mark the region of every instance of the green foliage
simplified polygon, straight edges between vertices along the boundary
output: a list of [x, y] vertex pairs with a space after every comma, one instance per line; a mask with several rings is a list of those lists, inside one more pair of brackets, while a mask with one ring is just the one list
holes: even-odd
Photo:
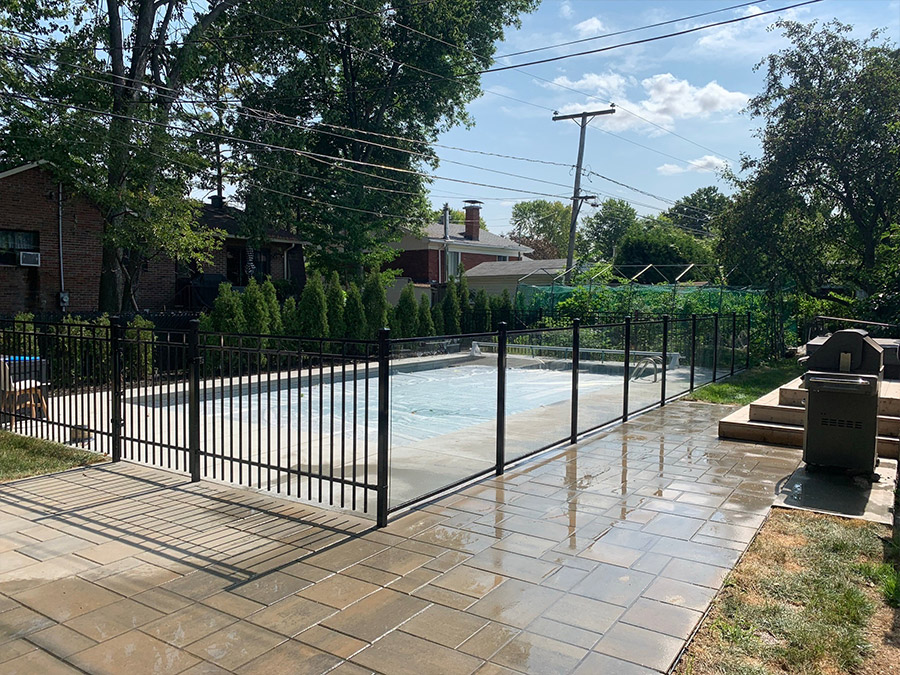
[[366, 277], [362, 291], [362, 301], [365, 312], [366, 320], [365, 324], [368, 328], [368, 339], [375, 339], [380, 329], [387, 326], [387, 311], [388, 305], [383, 280], [376, 272], [372, 272]]
[[251, 334], [265, 335], [269, 333], [270, 321], [268, 302], [260, 286], [255, 279], [251, 278], [241, 297], [244, 318], [246, 323], [246, 331]]
[[345, 293], [341, 287], [339, 278], [337, 272], [333, 271], [330, 276], [325, 290], [327, 311], [327, 317], [330, 337], [338, 339], [345, 336], [346, 330], [344, 317]]
[[460, 328], [462, 333], [467, 333], [472, 331], [472, 312], [471, 297], [465, 272], [464, 266], [460, 263], [459, 270], [459, 280], [456, 288], [457, 290], [458, 303], [460, 310]]
[[211, 321], [210, 326], [213, 331], [224, 333], [243, 333], [248, 332], [248, 326], [244, 310], [242, 296], [234, 290], [230, 283], [224, 282], [219, 286], [219, 291], [210, 314]]
[[603, 201], [597, 211], [583, 219], [577, 242], [577, 249], [580, 258], [591, 260], [600, 260], [609, 261], [613, 259], [620, 240], [627, 231], [637, 225], [637, 212], [627, 201], [610, 198]]
[[395, 311], [395, 325], [399, 330], [399, 337], [415, 337], [419, 335], [419, 314], [416, 302], [414, 288], [412, 284], [407, 284], [401, 292]]
[[444, 327], [444, 309], [442, 301], [431, 305], [430, 312], [435, 335], [442, 335], [446, 334]]
[[762, 157], [744, 162], [744, 178], [732, 178], [739, 191], [733, 203], [713, 224], [720, 232], [719, 253], [729, 267], [737, 266], [758, 283], [779, 287], [790, 281], [813, 297], [830, 298], [834, 288], [845, 289], [844, 295], [853, 296], [857, 290], [869, 296], [898, 287], [900, 272], [896, 256], [883, 244], [900, 218], [900, 126], [896, 123], [900, 102], [900, 49], [876, 33], [867, 39], [851, 38], [851, 27], [835, 21], [821, 25], [780, 21], [776, 23], [792, 45], [767, 57], [760, 65], [766, 73], [764, 90], [749, 102], [749, 114], [761, 121]]
[[487, 332], [492, 330], [491, 312], [490, 305], [485, 289], [480, 289], [475, 296], [473, 309], [472, 326], [471, 330], [474, 332]]
[[534, 258], [539, 259], [565, 258], [568, 250], [569, 233], [571, 222], [571, 205], [556, 201], [549, 201], [540, 199], [524, 202], [518, 202], [513, 207], [510, 221], [514, 228], [508, 236], [516, 242], [535, 248]]
[[[235, 152], [250, 168], [240, 191], [252, 220], [283, 228], [299, 228], [303, 238], [311, 242], [310, 261], [317, 267], [354, 275], [361, 268], [378, 267], [395, 253], [386, 244], [399, 238], [411, 219], [429, 217], [430, 208], [424, 196], [427, 180], [421, 172], [436, 159], [430, 144], [446, 129], [471, 122], [465, 105], [481, 94], [478, 76], [460, 76], [487, 67], [506, 26], [517, 24], [519, 14], [536, 8], [537, 0], [496, 0], [478, 5], [451, 0], [399, 3], [388, 13], [380, 0], [355, 0], [351, 13], [365, 14], [365, 20], [344, 21], [349, 7], [322, 0], [259, 0], [251, 13], [238, 8], [223, 37], [252, 36], [240, 43], [238, 64], [259, 64], [260, 77], [241, 78], [241, 98], [266, 114], [239, 120], [237, 135], [298, 149], [297, 153], [277, 153], [236, 143]], [[281, 32], [273, 41], [270, 16], [311, 29]], [[372, 133], [397, 135], [407, 139], [396, 150], [391, 144], [371, 145]], [[309, 156], [307, 152], [348, 160], [346, 167]], [[354, 161], [371, 166], [364, 175], [346, 170]], [[272, 125], [272, 114], [297, 122], [293, 126]], [[372, 318], [372, 332], [385, 325], [381, 315]], [[423, 87], [422, 70], [432, 73]], [[332, 124], [351, 130], [334, 133]], [[395, 168], [389, 172], [376, 166]]]
[[268, 279], [260, 286], [265, 299], [269, 318], [268, 332], [275, 335], [279, 335], [283, 334], [283, 326], [281, 306], [278, 301], [276, 289], [271, 279]]
[[297, 335], [304, 337], [317, 338], [327, 338], [329, 334], [328, 314], [326, 304], [326, 298], [321, 277], [317, 272], [309, 276], [300, 297], [297, 307], [298, 320], [297, 325]]
[[124, 369], [126, 380], [140, 380], [152, 378], [155, 366], [154, 360], [156, 339], [154, 330], [156, 325], [151, 321], [137, 314], [128, 324], [125, 331], [124, 358]]
[[349, 339], [363, 340], [369, 338], [369, 329], [367, 323], [365, 311], [358, 286], [354, 282], [350, 282], [347, 292], [344, 317], [345, 319], [345, 336]]
[[417, 335], [426, 337], [435, 335], [435, 328], [432, 316], [432, 309], [430, 305], [430, 301], [427, 295], [423, 294], [420, 299], [417, 312]]
[[699, 232], [711, 232], [713, 222], [728, 206], [731, 201], [714, 186], [708, 186], [699, 189], [687, 196], [677, 200], [674, 205], [663, 214], [672, 224], [683, 229], [692, 230]]
[[[620, 241], [615, 260], [616, 266], [630, 266], [637, 274], [643, 266], [650, 264], [659, 266], [670, 265], [686, 267], [691, 264], [704, 264], [713, 262], [714, 258], [709, 244], [674, 226], [661, 216], [658, 220], [637, 224], [627, 231]], [[660, 267], [655, 274], [662, 274], [670, 284], [685, 269]], [[683, 283], [696, 277], [692, 271], [680, 279]], [[650, 281], [663, 281], [663, 279], [653, 279]]]
[[803, 369], [795, 359], [782, 359], [760, 365], [729, 378], [725, 381], [706, 385], [696, 390], [688, 397], [692, 400], [696, 400], [722, 404], [746, 405], [803, 374]]
[[285, 334], [293, 336], [300, 335], [299, 314], [297, 303], [293, 297], [290, 297], [285, 300], [281, 310], [282, 318], [282, 323]]
[[461, 329], [461, 313], [458, 296], [457, 285], [451, 277], [446, 285], [445, 294], [441, 302], [443, 317], [443, 332], [450, 335], [459, 334]]
[[497, 330], [499, 322], [506, 322], [508, 326], [512, 323], [513, 313], [512, 299], [508, 290], [504, 288], [502, 293], [498, 296], [493, 296], [489, 297], [491, 316], [491, 330]]
[[15, 315], [12, 324], [5, 328], [0, 343], [2, 347], [2, 353], [8, 355], [15, 355], [38, 356], [38, 344], [34, 336], [35, 332], [34, 315], [25, 311]]
[[54, 365], [51, 375], [55, 386], [87, 385], [94, 386], [108, 383], [112, 376], [110, 320], [106, 314], [93, 320], [67, 314], [61, 322], [51, 329], [49, 342], [52, 346], [49, 357]]

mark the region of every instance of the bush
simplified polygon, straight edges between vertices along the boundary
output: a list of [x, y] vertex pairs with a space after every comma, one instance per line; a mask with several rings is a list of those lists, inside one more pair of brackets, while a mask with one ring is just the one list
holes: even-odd
[[368, 338], [369, 332], [365, 313], [359, 289], [355, 283], [351, 282], [348, 288], [344, 314], [345, 322], [345, 337], [349, 339], [363, 340]]
[[461, 317], [461, 313], [459, 304], [456, 284], [452, 278], [447, 283], [445, 294], [441, 303], [443, 312], [443, 329], [446, 334], [452, 335], [459, 334], [461, 329], [460, 321]]
[[463, 265], [459, 266], [459, 281], [457, 287], [458, 302], [460, 310], [460, 331], [464, 333], [472, 332], [474, 327], [471, 300], [467, 279], [465, 276], [465, 270]]
[[230, 283], [225, 282], [219, 285], [219, 292], [214, 302], [209, 323], [212, 331], [227, 333], [244, 333], [248, 329], [244, 313], [242, 297], [232, 287]]
[[395, 324], [399, 330], [399, 334], [395, 337], [415, 337], [420, 334], [418, 324], [418, 309], [416, 304], [414, 288], [412, 284], [407, 284], [403, 289], [400, 295], [395, 311]]
[[430, 307], [430, 312], [435, 335], [445, 335], [444, 326], [443, 303], [437, 303]]
[[266, 280], [261, 287], [266, 302], [269, 318], [268, 333], [279, 335], [283, 334], [283, 326], [281, 308], [277, 296], [276, 288], [270, 278]]
[[30, 313], [24, 312], [16, 315], [13, 320], [13, 324], [4, 329], [2, 343], [2, 353], [10, 355], [38, 356], [38, 345], [35, 334], [34, 315]]
[[375, 339], [380, 329], [388, 325], [387, 318], [387, 303], [384, 285], [381, 276], [375, 272], [371, 272], [366, 279], [362, 291], [362, 302], [365, 312], [369, 339]]
[[475, 332], [487, 332], [492, 329], [491, 312], [487, 295], [484, 289], [480, 289], [475, 296], [474, 306], [472, 314], [472, 330]]
[[246, 325], [246, 332], [256, 335], [264, 335], [270, 333], [270, 319], [268, 301], [261, 287], [255, 280], [251, 278], [241, 298], [244, 318]]
[[425, 337], [435, 335], [435, 328], [432, 316], [432, 310], [429, 299], [426, 295], [422, 295], [419, 303], [418, 310], [417, 335]]
[[490, 296], [491, 324], [491, 330], [497, 330], [498, 326], [501, 321], [510, 324], [512, 320], [513, 309], [512, 302], [508, 289], [504, 289], [500, 296]]
[[327, 312], [327, 318], [330, 337], [337, 339], [343, 338], [345, 334], [346, 329], [344, 317], [345, 294], [341, 287], [339, 278], [337, 272], [333, 271], [329, 278], [325, 291]]
[[139, 380], [152, 378], [155, 367], [155, 348], [156, 340], [155, 323], [137, 314], [127, 326], [125, 331], [124, 360], [124, 372], [127, 380]]
[[297, 326], [298, 330], [296, 334], [302, 337], [317, 338], [328, 338], [329, 330], [325, 294], [321, 277], [318, 273], [310, 275], [304, 288], [297, 307], [298, 319]]

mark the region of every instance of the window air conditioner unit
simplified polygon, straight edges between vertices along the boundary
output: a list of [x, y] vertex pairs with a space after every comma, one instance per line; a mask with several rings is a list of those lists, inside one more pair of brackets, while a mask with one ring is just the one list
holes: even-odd
[[40, 267], [41, 254], [37, 252], [23, 252], [25, 251], [19, 253], [19, 262], [20, 266], [35, 267]]

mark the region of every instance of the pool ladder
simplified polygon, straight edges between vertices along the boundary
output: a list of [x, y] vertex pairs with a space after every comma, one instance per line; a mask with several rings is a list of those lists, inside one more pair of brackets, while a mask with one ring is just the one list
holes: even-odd
[[636, 381], [647, 374], [650, 368], [652, 367], [653, 377], [653, 382], [658, 382], [659, 370], [662, 366], [662, 358], [654, 356], [649, 356], [641, 359], [636, 365], [631, 376], [631, 380]]

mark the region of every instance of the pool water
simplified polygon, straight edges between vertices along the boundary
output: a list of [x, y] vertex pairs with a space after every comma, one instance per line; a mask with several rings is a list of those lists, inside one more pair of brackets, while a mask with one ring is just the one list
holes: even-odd
[[[390, 380], [391, 394], [391, 431], [393, 443], [406, 443], [440, 436], [484, 423], [494, 422], [496, 418], [497, 368], [480, 365], [461, 365], [452, 367], [410, 372], [393, 369]], [[283, 390], [279, 393], [274, 389], [240, 397], [209, 400], [203, 405], [207, 416], [225, 416], [236, 420], [238, 415], [251, 424], [282, 427], [289, 424], [303, 434], [311, 423], [317, 434], [320, 415], [324, 433], [329, 433], [333, 421], [336, 434], [343, 427], [349, 431], [354, 423], [364, 426], [367, 413], [370, 436], [377, 432], [377, 379], [368, 380], [368, 402], [365, 397], [366, 381], [361, 373], [355, 384], [358, 401], [354, 411], [354, 380], [309, 388]], [[572, 371], [530, 368], [509, 368], [506, 380], [506, 412], [510, 415], [569, 400], [571, 396]], [[578, 389], [583, 393], [622, 385], [621, 378], [581, 371]]]

